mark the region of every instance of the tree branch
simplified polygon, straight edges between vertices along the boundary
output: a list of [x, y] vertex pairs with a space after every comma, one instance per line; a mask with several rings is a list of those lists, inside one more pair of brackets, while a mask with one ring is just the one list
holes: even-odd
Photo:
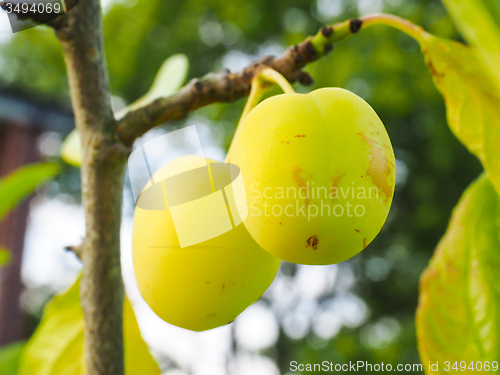
[[201, 107], [218, 102], [232, 102], [248, 95], [250, 91], [253, 76], [261, 70], [267, 67], [272, 68], [280, 73], [291, 82], [298, 81], [306, 86], [314, 82], [309, 75], [301, 70], [308, 64], [329, 53], [333, 48], [333, 43], [340, 41], [359, 31], [363, 24], [363, 19], [353, 19], [331, 26], [324, 27], [313, 37], [309, 37], [298, 45], [288, 48], [282, 56], [278, 58], [269, 56], [253, 63], [242, 71], [237, 73], [224, 71], [214, 74], [209, 74], [202, 78], [193, 80], [176, 94], [170, 97], [159, 99], [144, 107], [131, 111], [120, 120], [118, 127], [118, 133], [125, 144], [131, 145], [136, 139], [144, 134], [150, 129], [167, 121], [178, 119]]
[[124, 289], [121, 275], [120, 256], [120, 230], [123, 184], [126, 161], [130, 151], [118, 138], [116, 132], [117, 125], [112, 111], [108, 76], [107, 74], [103, 44], [101, 11], [99, 0], [81, 0], [75, 8], [67, 14], [63, 26], [56, 30], [64, 51], [70, 84], [72, 101], [76, 124], [81, 134], [83, 155], [82, 172], [82, 190], [86, 224], [86, 235], [80, 248], [80, 252], [84, 266], [81, 284], [81, 303], [85, 321], [85, 330], [87, 373], [91, 375], [124, 375], [122, 313], [124, 297]]
[[266, 67], [270, 67], [276, 70], [292, 82], [299, 81], [303, 84], [307, 85], [313, 82], [311, 77], [300, 69], [310, 62], [315, 61], [318, 56], [309, 38], [302, 43], [287, 50], [283, 56], [277, 59], [269, 56], [253, 63], [242, 71], [237, 73], [232, 73], [226, 70], [209, 74], [200, 79], [194, 79], [176, 94], [170, 97], [159, 99], [146, 106], [128, 113], [119, 123], [118, 132], [123, 141], [131, 146], [135, 139], [143, 135], [150, 129], [167, 121], [178, 119], [201, 107], [218, 102], [232, 102], [248, 95], [250, 91], [251, 80], [256, 73]]

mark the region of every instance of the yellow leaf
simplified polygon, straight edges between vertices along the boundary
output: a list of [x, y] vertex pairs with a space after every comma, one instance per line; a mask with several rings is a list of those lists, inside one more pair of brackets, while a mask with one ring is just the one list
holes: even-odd
[[66, 138], [61, 146], [61, 158], [67, 163], [75, 167], [80, 167], [82, 164], [82, 146], [80, 136], [80, 134], [77, 129], [73, 129], [73, 130]]
[[[30, 375], [34, 374], [41, 375], [85, 375], [84, 330], [83, 316], [80, 305], [79, 292], [79, 278], [66, 293], [57, 296], [46, 306], [42, 320], [36, 331], [25, 347], [20, 364], [19, 375]], [[126, 299], [124, 306], [124, 337], [125, 359], [125, 375], [159, 375], [160, 371], [146, 344], [142, 339], [135, 315], [129, 301]]]
[[479, 158], [496, 189], [500, 194], [500, 129], [500, 91], [492, 84], [494, 80], [478, 51], [466, 45], [437, 37], [423, 32], [421, 43], [421, 48], [433, 77], [436, 86], [444, 97], [446, 103], [448, 124], [455, 135], [469, 150]]
[[60, 154], [63, 160], [70, 165], [77, 167], [80, 167], [82, 163], [82, 151], [81, 140], [80, 135], [77, 129], [74, 129], [66, 138], [61, 146]]

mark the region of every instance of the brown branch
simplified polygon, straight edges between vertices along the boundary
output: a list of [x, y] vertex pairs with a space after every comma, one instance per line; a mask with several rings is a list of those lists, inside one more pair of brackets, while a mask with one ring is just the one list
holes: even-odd
[[184, 117], [193, 111], [207, 105], [219, 102], [232, 102], [248, 95], [250, 91], [251, 81], [254, 75], [262, 69], [269, 66], [280, 73], [291, 82], [298, 81], [306, 86], [312, 83], [312, 78], [306, 73], [301, 70], [308, 64], [329, 53], [333, 48], [334, 43], [346, 39], [360, 30], [364, 26], [367, 16], [359, 19], [351, 19], [334, 25], [322, 27], [315, 36], [308, 38], [296, 46], [288, 48], [281, 57], [277, 58], [269, 56], [253, 63], [242, 71], [237, 73], [224, 71], [214, 74], [209, 74], [202, 78], [193, 80], [176, 94], [170, 97], [157, 100], [144, 107], [131, 111], [119, 121], [118, 133], [124, 143], [130, 145], [149, 130], [166, 122]]
[[79, 246], [66, 246], [64, 249], [69, 252], [73, 252], [81, 261], [82, 257], [82, 247], [81, 245]]
[[99, 0], [81, 0], [77, 6], [65, 16], [65, 22], [56, 32], [64, 51], [71, 91], [72, 101], [76, 124], [81, 134], [83, 155], [82, 169], [82, 192], [86, 223], [86, 234], [79, 251], [84, 265], [80, 294], [85, 323], [86, 361], [87, 375], [124, 375], [122, 313], [124, 297], [124, 289], [121, 275], [120, 256], [120, 231], [122, 198], [125, 164], [130, 151], [116, 136], [117, 125], [112, 111], [108, 76], [107, 74], [103, 44], [101, 11]]
[[[218, 73], [211, 73], [200, 79], [194, 79], [178, 93], [168, 98], [159, 99], [148, 105], [128, 113], [120, 122], [118, 129], [119, 135], [126, 144], [132, 144], [134, 140], [142, 135], [152, 128], [168, 121], [178, 119], [201, 107], [218, 102], [232, 102], [249, 94], [251, 81], [256, 72], [266, 67], [270, 67], [276, 70], [292, 82], [298, 81], [305, 85], [313, 84], [312, 77], [300, 70], [309, 63], [316, 60], [320, 56], [316, 51], [310, 38], [298, 45], [291, 47], [279, 58], [269, 56], [253, 63], [242, 71], [237, 73], [231, 73], [227, 71], [222, 71]], [[326, 51], [331, 50], [331, 43]]]

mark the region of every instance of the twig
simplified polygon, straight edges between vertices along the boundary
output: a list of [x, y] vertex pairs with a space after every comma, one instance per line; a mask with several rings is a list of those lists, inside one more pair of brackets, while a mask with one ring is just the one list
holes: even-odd
[[422, 29], [401, 18], [386, 14], [375, 14], [345, 21], [331, 26], [325, 26], [314, 36], [308, 38], [296, 46], [288, 48], [282, 56], [278, 58], [268, 56], [252, 64], [240, 72], [234, 73], [227, 71], [207, 75], [199, 79], [194, 79], [176, 94], [170, 97], [159, 99], [144, 107], [131, 111], [120, 120], [118, 127], [118, 133], [125, 144], [131, 145], [138, 138], [152, 128], [160, 125], [167, 121], [179, 119], [193, 111], [207, 105], [219, 102], [232, 102], [248, 95], [250, 91], [252, 78], [262, 69], [269, 67], [279, 72], [292, 83], [298, 81], [304, 85], [312, 84], [313, 80], [309, 75], [301, 70], [308, 64], [329, 53], [333, 48], [334, 43], [346, 39], [359, 31], [363, 27], [382, 24], [396, 28], [421, 41], [423, 33]]
[[211, 73], [200, 79], [194, 79], [178, 93], [168, 98], [158, 99], [149, 105], [130, 112], [119, 123], [118, 132], [122, 140], [127, 144], [132, 144], [134, 140], [142, 135], [152, 128], [168, 121], [178, 119], [201, 107], [218, 102], [232, 102], [249, 94], [253, 76], [259, 71], [269, 66], [279, 72], [291, 82], [298, 81], [305, 85], [312, 84], [313, 80], [309, 75], [300, 70], [309, 63], [316, 60], [320, 55], [315, 51], [310, 38], [300, 44], [288, 49], [283, 56], [277, 59], [269, 56], [253, 63], [242, 71], [237, 73], [231, 73], [227, 70], [216, 73]]
[[80, 245], [78, 246], [66, 246], [64, 249], [69, 252], [73, 252], [81, 261], [82, 257], [82, 246]]

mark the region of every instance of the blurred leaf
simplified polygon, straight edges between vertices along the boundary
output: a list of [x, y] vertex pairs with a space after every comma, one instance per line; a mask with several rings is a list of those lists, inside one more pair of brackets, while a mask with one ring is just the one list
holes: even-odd
[[[428, 268], [421, 278], [419, 307], [417, 313], [417, 332], [422, 363], [440, 361], [440, 365], [446, 361], [454, 362], [489, 361], [497, 360], [500, 349], [500, 283], [497, 272], [500, 268], [500, 223], [499, 219], [500, 201], [489, 179], [483, 175], [467, 189], [454, 211], [447, 231], [438, 246]], [[439, 374], [446, 373], [441, 365]]]
[[18, 169], [8, 175], [4, 178], [0, 180], [0, 220], [12, 209], [31, 193], [39, 186], [45, 182], [50, 178], [58, 174], [60, 170], [60, 164], [53, 162], [49, 163], [38, 163], [25, 166]]
[[491, 84], [492, 78], [481, 59], [477, 50], [462, 44], [423, 33], [422, 50], [436, 86], [444, 97], [446, 103], [448, 124], [459, 140], [474, 154], [479, 158], [497, 190], [500, 194], [500, 130], [500, 91], [495, 90], [495, 86]]
[[482, 58], [488, 67], [491, 73], [496, 79], [497, 89], [500, 89], [500, 30], [499, 26], [495, 21], [494, 16], [491, 12], [495, 6], [497, 18], [500, 14], [500, 7], [497, 0], [469, 0], [465, 2], [462, 0], [443, 0], [460, 30], [468, 42], [479, 51]]
[[74, 129], [66, 138], [61, 146], [61, 152], [60, 150], [61, 157], [65, 162], [71, 165], [76, 167], [80, 167], [82, 163], [82, 154], [81, 139], [78, 130]]
[[[178, 91], [182, 86], [187, 76], [189, 65], [187, 57], [181, 53], [170, 57], [164, 62], [157, 75], [149, 91], [141, 98], [116, 114], [117, 119], [123, 117], [127, 112], [144, 106], [162, 97], [167, 97], [172, 95]], [[82, 153], [80, 136], [78, 130], [74, 129], [68, 136], [61, 146], [61, 156], [64, 161], [73, 166], [80, 167], [82, 162]]]
[[18, 371], [18, 367], [24, 345], [24, 342], [17, 342], [6, 346], [0, 349], [0, 375], [17, 375]]
[[11, 254], [10, 253], [8, 250], [2, 247], [0, 247], [0, 268], [5, 265], [7, 265], [10, 261]]
[[[62, 374], [85, 375], [84, 334], [84, 327], [83, 316], [80, 305], [79, 291], [80, 281], [79, 278], [66, 293], [56, 296], [45, 308], [41, 323], [32, 337], [28, 342], [21, 359], [19, 375], [57, 375]], [[159, 369], [140, 333], [136, 318], [129, 301], [126, 299], [124, 306], [124, 331], [125, 363], [126, 375], [140, 375], [160, 374]]]
[[[0, 79], [4, 84], [10, 80], [16, 80], [16, 87], [20, 87], [28, 89], [31, 94], [38, 92], [42, 93], [42, 100], [52, 100], [56, 99], [63, 100], [68, 96], [68, 82], [65, 72], [65, 64], [62, 50], [58, 39], [53, 31], [48, 27], [37, 27], [17, 33], [14, 33], [7, 44], [1, 44], [0, 49], [2, 56], [7, 62], [0, 69]], [[39, 70], [43, 65], [43, 73]]]
[[127, 110], [133, 110], [144, 106], [159, 98], [171, 96], [181, 88], [186, 79], [189, 67], [189, 63], [187, 57], [181, 53], [170, 57], [163, 63], [149, 91], [141, 98], [132, 104], [128, 106]]
[[[148, 41], [153, 35], [149, 36], [151, 30], [159, 20], [157, 19], [166, 16], [159, 11], [163, 0], [139, 0], [133, 1], [113, 2], [110, 10], [104, 15], [103, 30], [106, 43], [106, 55], [110, 74], [110, 78], [113, 92], [117, 92], [121, 96], [123, 96], [122, 88], [129, 81], [140, 71], [140, 75], [144, 77], [145, 70], [149, 73], [149, 69], [145, 69], [144, 64], [140, 64], [140, 57], [144, 49], [148, 47]], [[172, 53], [163, 51], [159, 51], [166, 57]], [[150, 51], [149, 59], [155, 58]], [[161, 38], [157, 34], [154, 38]]]

